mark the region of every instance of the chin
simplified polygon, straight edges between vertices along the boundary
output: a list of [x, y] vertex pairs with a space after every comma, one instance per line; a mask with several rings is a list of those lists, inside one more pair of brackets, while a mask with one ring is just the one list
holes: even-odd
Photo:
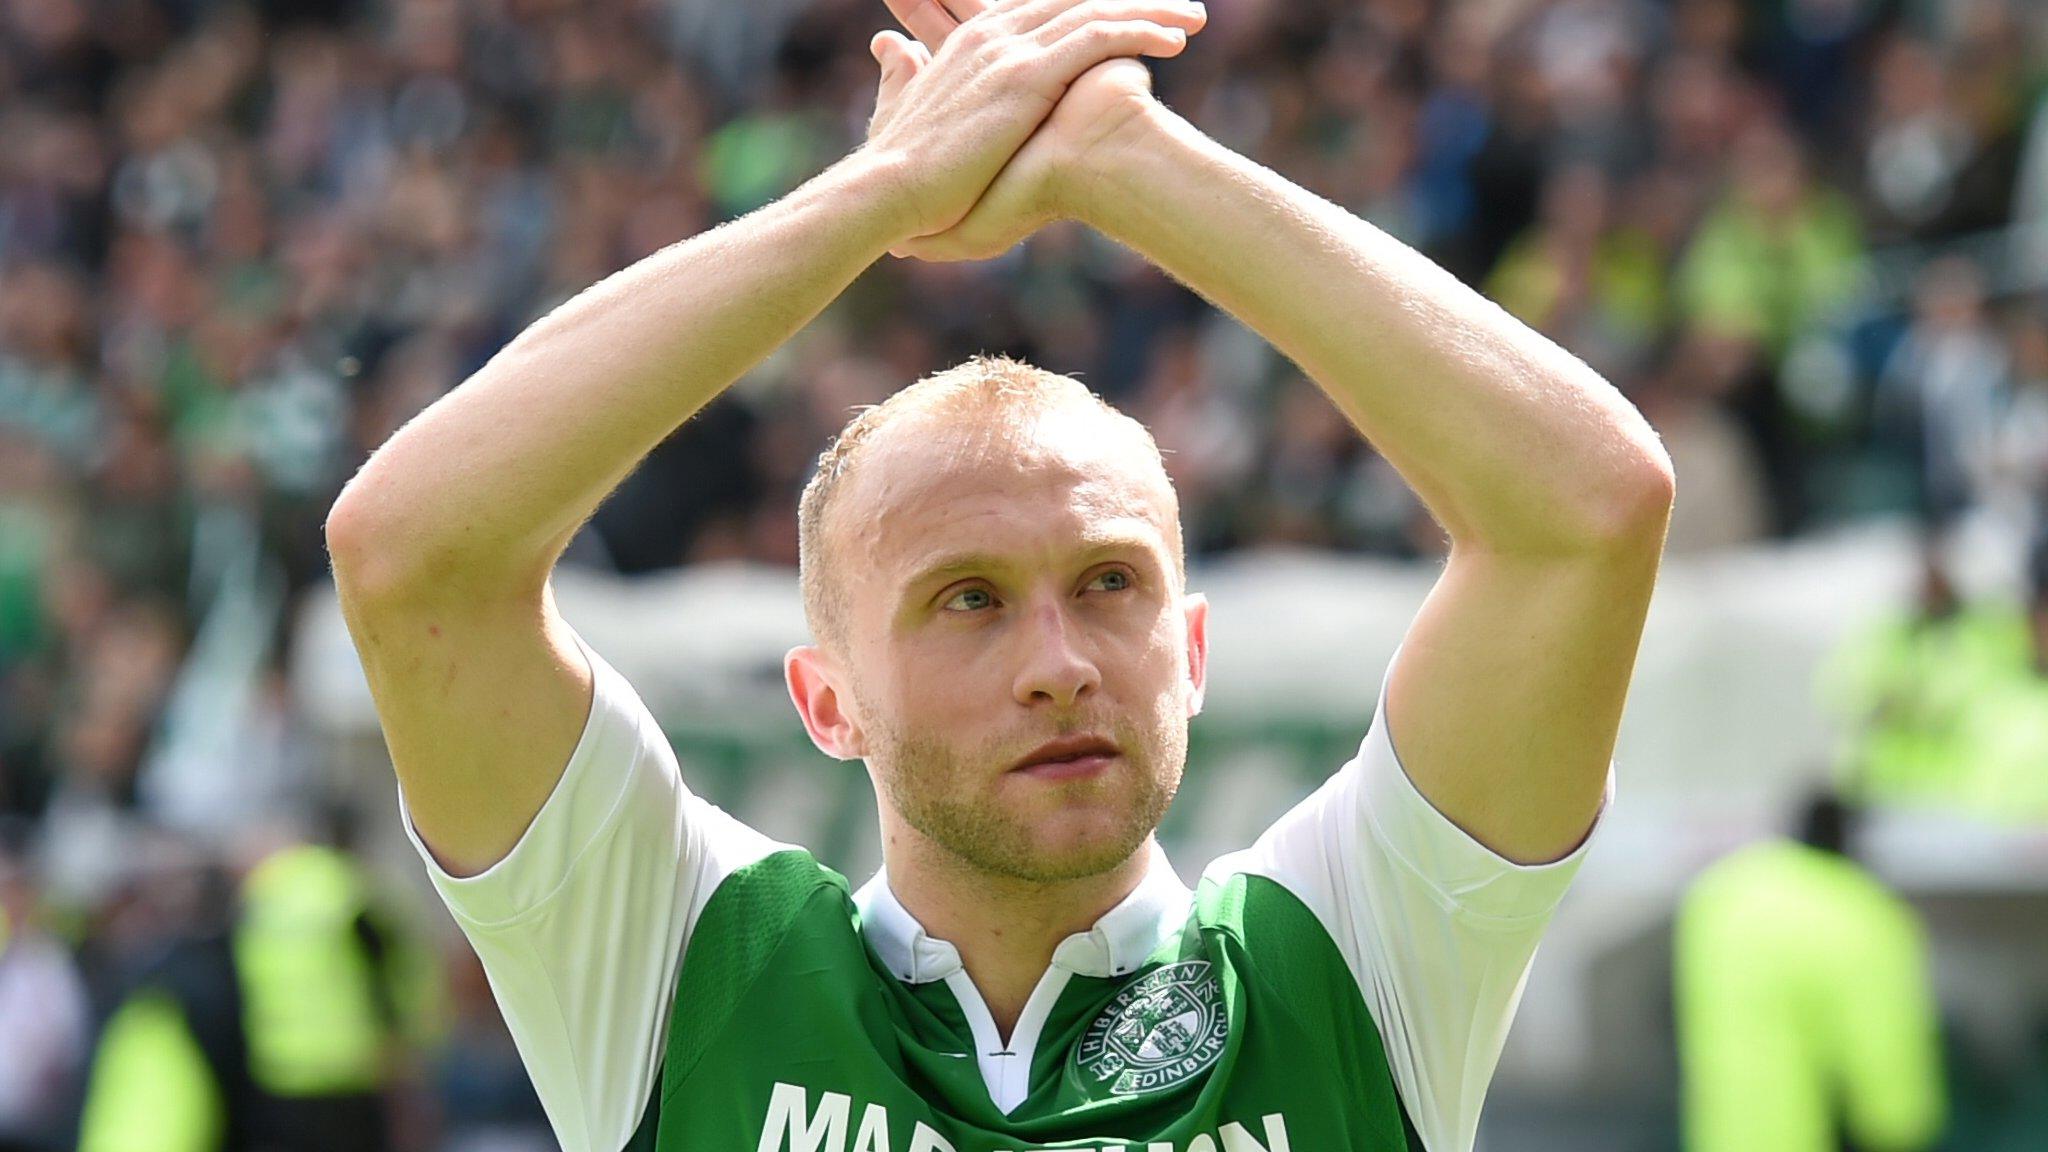
[[1127, 815], [1120, 820], [1105, 813], [1090, 813], [1088, 818], [1076, 819], [1073, 813], [1040, 826], [1029, 850], [1018, 863], [1044, 880], [1070, 880], [1099, 875], [1122, 865], [1146, 843], [1152, 829], [1134, 829]]

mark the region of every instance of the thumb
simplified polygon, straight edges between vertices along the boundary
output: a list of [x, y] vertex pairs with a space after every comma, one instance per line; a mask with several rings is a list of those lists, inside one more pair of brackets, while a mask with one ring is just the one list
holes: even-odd
[[889, 102], [920, 72], [924, 63], [930, 61], [929, 53], [896, 31], [884, 31], [876, 34], [870, 44], [870, 50], [880, 67], [881, 75], [878, 102]]

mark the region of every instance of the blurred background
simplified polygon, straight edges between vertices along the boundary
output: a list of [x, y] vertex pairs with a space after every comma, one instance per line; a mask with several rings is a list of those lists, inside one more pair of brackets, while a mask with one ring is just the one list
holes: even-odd
[[[1163, 98], [1210, 133], [1410, 242], [1605, 373], [1650, 416], [1676, 461], [1680, 500], [1619, 751], [1618, 800], [1538, 959], [1482, 1127], [1481, 1150], [2048, 1149], [2048, 241], [2048, 6], [2033, 0], [1209, 0], [1209, 29], [1156, 75]], [[545, 311], [621, 265], [776, 198], [859, 142], [871, 104], [879, 0], [0, 0], [0, 1148], [180, 1152], [337, 1147], [499, 1152], [554, 1148], [477, 966], [400, 838], [391, 774], [327, 578], [320, 523], [339, 488], [374, 447]], [[1287, 362], [1128, 253], [1064, 224], [995, 262], [937, 267], [885, 259], [812, 327], [656, 451], [574, 542], [557, 582], [565, 615], [634, 682], [673, 738], [692, 788], [861, 880], [879, 861], [866, 776], [812, 752], [781, 690], [780, 654], [805, 638], [795, 584], [795, 499], [817, 452], [855, 406], [979, 350], [1006, 351], [1080, 378], [1154, 428], [1183, 499], [1195, 585], [1215, 603], [1212, 694], [1164, 840], [1184, 875], [1251, 838], [1355, 749], [1387, 659], [1432, 578], [1443, 541], [1392, 471]]]

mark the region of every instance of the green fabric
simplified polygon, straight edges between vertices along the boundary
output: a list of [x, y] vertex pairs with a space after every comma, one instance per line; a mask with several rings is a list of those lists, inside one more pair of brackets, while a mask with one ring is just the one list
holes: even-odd
[[80, 1126], [79, 1152], [217, 1152], [226, 1130], [225, 1107], [209, 1066], [176, 1003], [167, 994], [146, 991], [125, 1001], [106, 1024], [93, 1059]]
[[1272, 881], [1247, 876], [1201, 886], [1185, 931], [1125, 977], [1072, 977], [1044, 1025], [1024, 1100], [1006, 1117], [989, 1100], [965, 1016], [944, 982], [908, 985], [887, 970], [863, 938], [845, 880], [799, 849], [769, 857], [723, 882], [698, 921], [679, 977], [659, 1097], [629, 1147], [664, 1152], [939, 1152], [1000, 1152], [1053, 1147], [1128, 1147], [1149, 1152], [1408, 1152], [1414, 1144], [1373, 1021], [1343, 958], [1308, 908]]
[[365, 905], [365, 893], [356, 863], [338, 850], [302, 845], [272, 855], [251, 872], [242, 888], [243, 908], [233, 938], [236, 971], [242, 995], [251, 1075], [260, 1088], [286, 1098], [371, 1092], [379, 1084], [387, 1028], [379, 1006], [378, 978], [353, 928]]
[[1675, 945], [1675, 989], [1687, 1152], [1837, 1152], [1843, 1135], [1870, 1152], [1904, 1152], [1931, 1147], [1942, 1129], [1946, 1104], [1924, 931], [1913, 911], [1860, 868], [1839, 856], [1785, 841], [1749, 847], [1713, 865], [1698, 879], [1679, 907]]
[[0, 500], [0, 672], [12, 661], [38, 653], [55, 640], [54, 631], [44, 609], [46, 594], [44, 574], [57, 550], [58, 533], [52, 512], [29, 501]]

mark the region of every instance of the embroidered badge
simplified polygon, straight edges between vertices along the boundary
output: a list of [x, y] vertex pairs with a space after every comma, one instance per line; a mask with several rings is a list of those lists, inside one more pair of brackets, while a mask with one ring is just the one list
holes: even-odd
[[1228, 1021], [1218, 979], [1208, 961], [1186, 961], [1161, 967], [1128, 985], [1095, 1018], [1074, 1050], [1075, 1065], [1092, 1082], [1118, 1097], [1156, 1091], [1185, 1082], [1212, 1066], [1223, 1052], [1228, 1033]]

